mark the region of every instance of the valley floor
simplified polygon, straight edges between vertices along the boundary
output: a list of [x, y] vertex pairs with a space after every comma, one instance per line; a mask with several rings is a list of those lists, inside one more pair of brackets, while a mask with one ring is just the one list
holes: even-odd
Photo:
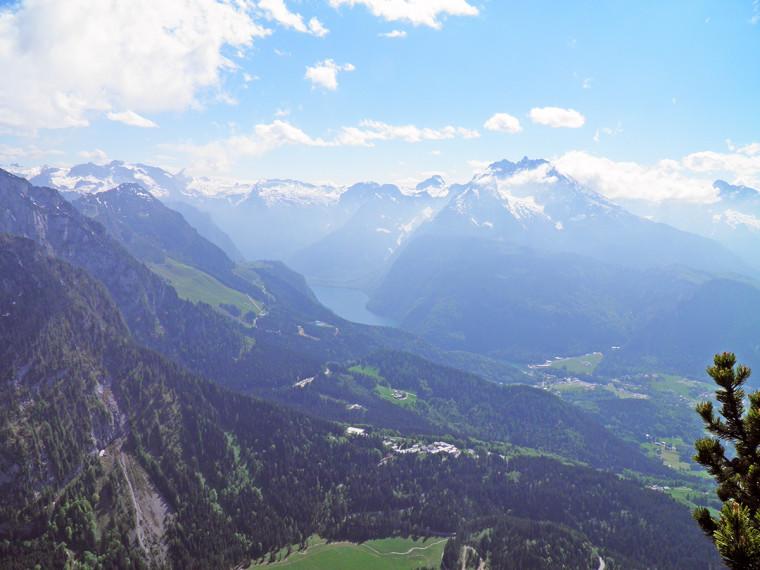
[[304, 550], [295, 550], [288, 556], [286, 550], [281, 551], [274, 562], [263, 561], [253, 564], [248, 570], [262, 570], [266, 568], [290, 568], [306, 570], [352, 570], [360, 568], [364, 570], [412, 570], [423, 567], [439, 567], [445, 546], [448, 539], [444, 538], [407, 539], [395, 538], [368, 541], [363, 543], [338, 542], [330, 543], [318, 537], [310, 539], [308, 547]]

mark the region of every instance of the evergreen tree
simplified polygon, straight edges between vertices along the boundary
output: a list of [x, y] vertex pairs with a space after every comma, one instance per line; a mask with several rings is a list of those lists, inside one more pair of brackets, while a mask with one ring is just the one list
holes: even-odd
[[[714, 518], [706, 508], [695, 509], [694, 516], [704, 531], [713, 541], [725, 563], [732, 569], [760, 569], [760, 452], [760, 391], [751, 393], [747, 396], [743, 388], [752, 373], [748, 367], [736, 364], [736, 357], [732, 352], [715, 355], [713, 366], [708, 367], [707, 372], [719, 387], [716, 391], [716, 398], [721, 407], [717, 416], [712, 402], [702, 402], [696, 407], [708, 430], [713, 436], [697, 440], [695, 460], [705, 467], [718, 483], [717, 495], [724, 504], [718, 519]], [[749, 401], [749, 410], [745, 412], [745, 399]]]

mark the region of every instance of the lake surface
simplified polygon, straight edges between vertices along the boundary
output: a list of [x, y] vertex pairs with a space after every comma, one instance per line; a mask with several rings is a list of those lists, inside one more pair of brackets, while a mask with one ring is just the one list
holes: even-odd
[[397, 323], [390, 319], [375, 314], [367, 309], [368, 296], [363, 291], [347, 288], [310, 285], [312, 289], [320, 302], [339, 316], [349, 321], [362, 324], [381, 326], [396, 327]]

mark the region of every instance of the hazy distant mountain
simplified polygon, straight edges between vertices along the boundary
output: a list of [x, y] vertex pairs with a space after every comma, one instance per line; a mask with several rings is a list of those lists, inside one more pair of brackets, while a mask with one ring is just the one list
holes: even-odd
[[[433, 176], [410, 189], [368, 182], [350, 186], [320, 185], [285, 179], [262, 180], [251, 184], [187, 176], [182, 172], [173, 174], [163, 169], [146, 165], [113, 161], [104, 165], [88, 163], [67, 168], [45, 167], [23, 171], [24, 176], [31, 176], [34, 184], [49, 186], [74, 197], [106, 191], [122, 184], [139, 184], [154, 196], [172, 204], [189, 219], [202, 235], [223, 249], [232, 259], [278, 259], [290, 261], [310, 278], [338, 283], [365, 283], [380, 272], [390, 258], [420, 225], [431, 218], [446, 202], [449, 189], [442, 177]], [[194, 212], [203, 212], [208, 218], [203, 220]]]
[[714, 184], [718, 199], [710, 203], [692, 203], [672, 201], [657, 203], [638, 201], [632, 201], [627, 204], [633, 210], [648, 217], [713, 239], [741, 257], [744, 263], [756, 272], [760, 267], [760, 258], [757, 253], [760, 249], [760, 191], [746, 186], [734, 185], [718, 179]]
[[[688, 358], [700, 363], [711, 357], [696, 350], [705, 350], [708, 341], [725, 347], [730, 340], [746, 360], [760, 361], [760, 353], [752, 340], [760, 333], [760, 323], [729, 320], [721, 329], [709, 331], [693, 325], [709, 326], [710, 303], [696, 301], [713, 291], [714, 300], [730, 304], [727, 314], [743, 310], [760, 313], [760, 299], [754, 299], [755, 285], [727, 272], [746, 269], [737, 257], [716, 242], [635, 216], [558, 173], [547, 162], [524, 159], [518, 163], [498, 162], [456, 192], [447, 206], [430, 222], [424, 225], [409, 245], [400, 253], [373, 296], [369, 307], [400, 322], [402, 327], [450, 349], [474, 351], [509, 360], [528, 360], [623, 346], [619, 359], [631, 366], [656, 361], [661, 368], [683, 370]], [[656, 335], [661, 344], [642, 342], [644, 333], [666, 314], [682, 315], [670, 324], [671, 335]], [[712, 276], [733, 275], [724, 281], [742, 284], [748, 295], [724, 298], [712, 284], [724, 282]]]
[[[366, 181], [349, 187], [313, 184], [291, 179], [264, 180], [251, 184], [186, 176], [150, 166], [113, 161], [105, 165], [83, 164], [66, 169], [44, 168], [37, 171], [32, 181], [67, 192], [88, 193], [105, 191], [122, 183], [139, 183], [156, 197], [207, 213], [211, 223], [195, 223], [202, 234], [236, 258], [238, 249], [248, 259], [277, 259], [289, 262], [310, 279], [328, 283], [371, 288], [414, 235], [427, 232], [442, 236], [468, 236], [499, 240], [549, 251], [578, 253], [608, 262], [642, 267], [677, 264], [710, 271], [753, 273], [752, 253], [760, 228], [757, 192], [719, 182], [722, 199], [715, 206], [640, 206], [635, 210], [655, 220], [667, 221], [682, 230], [636, 215], [558, 172], [548, 161], [525, 158], [518, 162], [498, 161], [464, 185], [448, 185], [441, 176], [433, 176], [411, 189]], [[733, 254], [706, 237], [722, 242]]]
[[[616, 265], [569, 253], [550, 253], [491, 240], [472, 238], [445, 238], [430, 235], [417, 237], [397, 260], [371, 299], [370, 306], [375, 312], [396, 319], [402, 327], [447, 349], [472, 351], [511, 361], [536, 362], [555, 356], [602, 351], [621, 366], [698, 373], [715, 351], [732, 347], [749, 363], [760, 363], [760, 351], [756, 340], [760, 334], [760, 289], [750, 281], [726, 279], [677, 267], [646, 269]], [[611, 352], [612, 346], [623, 348]]]
[[676, 264], [713, 271], [741, 271], [744, 265], [739, 258], [708, 239], [636, 216], [568, 177], [558, 173], [548, 161], [524, 159], [516, 163], [505, 161], [495, 163], [458, 191], [447, 206], [423, 231], [438, 236], [463, 236], [502, 241], [548, 251], [571, 252], [622, 265], [651, 266]]
[[242, 262], [245, 258], [237, 246], [232, 240], [227, 233], [222, 230], [214, 221], [209, 214], [186, 202], [177, 201], [166, 204], [170, 207], [180, 213], [188, 222], [192, 226], [197, 230], [199, 234], [224, 251], [231, 260], [238, 262]]
[[445, 184], [442, 178], [436, 177], [418, 186], [419, 193], [404, 194], [397, 186], [372, 183], [355, 184], [340, 196], [340, 205], [352, 213], [344, 223], [317, 241], [294, 254], [290, 261], [295, 268], [312, 279], [335, 284], [366, 287], [381, 274], [395, 254], [403, 247], [420, 226], [431, 220], [445, 204]]

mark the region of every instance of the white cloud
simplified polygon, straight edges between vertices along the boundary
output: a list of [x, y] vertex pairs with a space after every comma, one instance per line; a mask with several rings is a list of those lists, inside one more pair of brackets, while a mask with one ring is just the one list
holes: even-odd
[[320, 138], [313, 138], [297, 127], [286, 121], [276, 120], [271, 123], [256, 125], [252, 133], [247, 135], [234, 135], [227, 138], [200, 145], [189, 143], [162, 145], [165, 149], [189, 156], [192, 162], [189, 170], [198, 173], [213, 173], [221, 171], [229, 171], [235, 162], [242, 157], [255, 157], [284, 146], [297, 145], [315, 147], [323, 147], [332, 145]]
[[95, 149], [91, 151], [80, 151], [79, 154], [80, 157], [89, 162], [98, 163], [104, 163], [108, 162], [108, 156], [106, 152], [101, 149]]
[[581, 128], [585, 123], [586, 119], [582, 114], [573, 109], [567, 109], [556, 107], [544, 107], [542, 108], [535, 108], [531, 109], [529, 116], [534, 123], [555, 128]]
[[458, 138], [472, 139], [480, 136], [477, 131], [460, 127], [448, 126], [439, 129], [427, 128], [421, 128], [414, 125], [394, 125], [372, 120], [364, 120], [356, 127], [343, 127], [337, 139], [338, 144], [350, 146], [372, 146], [375, 141], [400, 140], [411, 143], [416, 143], [424, 141], [437, 141]]
[[15, 163], [26, 160], [38, 162], [49, 158], [52, 156], [59, 156], [64, 154], [62, 151], [53, 149], [44, 149], [34, 145], [30, 145], [23, 147], [15, 147], [4, 144], [0, 144], [0, 163], [5, 164]]
[[496, 181], [497, 187], [500, 192], [516, 187], [532, 185], [551, 185], [557, 182], [557, 177], [552, 172], [552, 164], [545, 163], [535, 168], [520, 170], [505, 179], [498, 178]]
[[682, 159], [684, 166], [694, 172], [714, 176], [730, 176], [734, 183], [756, 187], [760, 187], [760, 144], [754, 143], [738, 149], [734, 152], [724, 153], [712, 151], [703, 151], [690, 154]]
[[612, 137], [617, 135], [623, 132], [622, 124], [618, 123], [617, 127], [604, 127], [596, 129], [595, 133], [593, 137], [594, 142], [599, 143], [603, 136]]
[[333, 91], [337, 89], [338, 85], [337, 78], [339, 72], [351, 72], [355, 70], [354, 65], [349, 63], [340, 65], [335, 63], [332, 59], [327, 59], [306, 68], [305, 78], [312, 82], [312, 88], [320, 87]]
[[284, 0], [260, 0], [258, 4], [259, 8], [263, 10], [268, 17], [276, 21], [283, 26], [304, 33], [308, 33], [317, 37], [324, 37], [330, 32], [316, 17], [312, 17], [306, 24], [301, 14], [292, 12], [288, 8]]
[[378, 34], [378, 36], [393, 39], [397, 39], [404, 38], [408, 35], [406, 31], [398, 30], [393, 30], [388, 32]]
[[189, 157], [192, 164], [189, 169], [196, 173], [212, 173], [229, 170], [240, 158], [260, 156], [278, 148], [289, 146], [328, 147], [357, 146], [371, 147], [378, 141], [398, 140], [409, 143], [417, 143], [425, 141], [438, 141], [456, 138], [474, 138], [479, 136], [479, 132], [459, 127], [447, 126], [440, 129], [422, 128], [412, 125], [395, 125], [369, 120], [363, 121], [356, 127], [343, 127], [334, 138], [328, 139], [313, 137], [289, 122], [277, 119], [271, 123], [256, 125], [251, 134], [237, 135], [203, 144], [184, 143], [161, 146], [166, 150]]
[[522, 129], [519, 120], [515, 117], [506, 113], [496, 113], [487, 120], [484, 124], [484, 128], [491, 131], [512, 134], [519, 133]]
[[467, 163], [474, 173], [480, 173], [486, 170], [492, 163], [497, 161], [480, 160], [476, 160], [468, 160]]
[[703, 151], [692, 153], [678, 159], [665, 159], [650, 165], [627, 161], [616, 161], [581, 151], [571, 151], [553, 161], [558, 170], [574, 178], [611, 199], [637, 199], [658, 202], [670, 200], [698, 203], [710, 203], [718, 200], [718, 192], [713, 187], [714, 180], [721, 178], [735, 184], [760, 188], [760, 143], [755, 142], [738, 147], [728, 139], [729, 152]]
[[345, 5], [352, 7], [358, 5], [365, 5], [374, 15], [389, 21], [405, 21], [415, 25], [422, 25], [440, 29], [442, 25], [440, 20], [440, 16], [475, 16], [479, 14], [478, 9], [466, 0], [330, 0], [330, 5], [335, 8]]
[[253, 20], [248, 3], [212, 0], [135, 0], [128, 2], [117, 0], [23, 0], [0, 10], [0, 67], [6, 80], [0, 83], [0, 125], [19, 130], [87, 126], [92, 115], [118, 109], [130, 109], [137, 113], [183, 110], [197, 105], [204, 91], [219, 88], [223, 72], [235, 69], [235, 64], [223, 53], [228, 46], [240, 51], [251, 45], [254, 38], [268, 35], [268, 31]]
[[717, 214], [713, 216], [714, 221], [719, 222], [723, 222], [734, 228], [743, 226], [753, 231], [760, 231], [760, 219], [750, 214], [743, 213], [732, 209], [727, 209], [721, 214]]
[[662, 160], [652, 165], [642, 165], [635, 162], [615, 161], [582, 151], [570, 151], [552, 162], [559, 171], [613, 200], [629, 199], [659, 202], [667, 200], [673, 200], [697, 203], [709, 203], [716, 201], [717, 193], [711, 186], [714, 178], [696, 176], [682, 161], [672, 160]]
[[122, 123], [131, 126], [143, 128], [156, 128], [158, 125], [154, 122], [130, 110], [127, 110], [122, 112], [108, 112], [107, 117], [109, 120]]

